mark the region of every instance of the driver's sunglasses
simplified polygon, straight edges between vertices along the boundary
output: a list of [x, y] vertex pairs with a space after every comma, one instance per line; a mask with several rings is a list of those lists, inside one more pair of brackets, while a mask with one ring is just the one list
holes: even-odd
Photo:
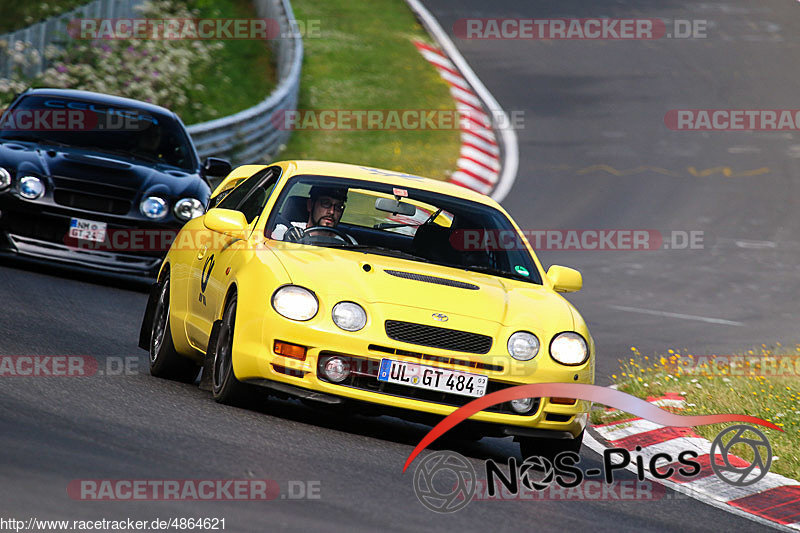
[[324, 199], [319, 201], [320, 206], [325, 209], [329, 209], [333, 207], [337, 212], [343, 212], [345, 208], [345, 203], [335, 203], [329, 200]]

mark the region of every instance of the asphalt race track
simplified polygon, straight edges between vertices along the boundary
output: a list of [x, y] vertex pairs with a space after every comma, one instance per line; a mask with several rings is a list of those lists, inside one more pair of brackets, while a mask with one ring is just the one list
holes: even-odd
[[[525, 127], [518, 131], [521, 162], [516, 184], [504, 204], [524, 229], [643, 229], [703, 232], [704, 249], [639, 251], [543, 251], [543, 263], [577, 267], [584, 275], [584, 290], [570, 298], [587, 318], [598, 346], [598, 383], [607, 384], [618, 359], [635, 346], [649, 354], [684, 347], [696, 353], [724, 353], [766, 343], [797, 341], [800, 217], [795, 208], [800, 145], [795, 134], [674, 132], [665, 127], [664, 116], [669, 109], [792, 109], [796, 106], [800, 6], [787, 0], [710, 2], [646, 1], [549, 2], [460, 0], [429, 0], [426, 4], [449, 32], [457, 19], [468, 17], [590, 17], [707, 19], [711, 22], [706, 39], [611, 42], [553, 41], [454, 40], [474, 70], [508, 112], [522, 111]], [[82, 355], [97, 358], [100, 372], [87, 378], [5, 378], [0, 381], [0, 513], [2, 517], [81, 520], [225, 517], [227, 531], [698, 531], [758, 531], [764, 527], [670, 492], [658, 501], [474, 502], [456, 514], [441, 515], [425, 510], [412, 492], [412, 472], [401, 474], [403, 462], [428, 428], [388, 417], [368, 418], [310, 410], [301, 403], [258, 397], [250, 410], [221, 406], [196, 388], [149, 377], [146, 354], [135, 346], [147, 295], [139, 285], [8, 261], [0, 269], [0, 355]], [[69, 497], [67, 484], [79, 479], [268, 479], [277, 481], [285, 498], [266, 502], [87, 502]], [[475, 466], [488, 457], [502, 461], [519, 451], [510, 440], [484, 439], [476, 443], [443, 442], [438, 445], [471, 457]], [[319, 498], [291, 501], [288, 486], [319, 486]], [[581, 467], [598, 467], [600, 458], [584, 447]]]

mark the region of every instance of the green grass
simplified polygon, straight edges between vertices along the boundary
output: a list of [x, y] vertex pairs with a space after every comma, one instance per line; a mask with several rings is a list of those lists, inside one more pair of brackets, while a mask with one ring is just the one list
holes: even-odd
[[[215, 113], [200, 112], [193, 110], [190, 105], [184, 110], [175, 110], [186, 124], [192, 124], [232, 114], [253, 106], [265, 99], [276, 85], [276, 73], [271, 50], [267, 43], [254, 40], [225, 40], [223, 49], [214, 53], [215, 63], [204, 71], [197, 72], [193, 77], [193, 85], [202, 84], [206, 89], [202, 91], [190, 89], [189, 94], [190, 100], [200, 99], [214, 109]], [[201, 17], [220, 18], [258, 18], [251, 0], [192, 0], [188, 7], [198, 9]]]
[[[300, 93], [299, 110], [357, 110], [372, 109], [389, 110], [422, 109], [453, 110], [454, 104], [447, 87], [436, 71], [418, 52], [411, 41], [415, 38], [426, 39], [427, 35], [402, 0], [293, 0], [292, 4], [297, 20], [319, 20], [319, 32], [304, 39], [305, 54]], [[328, 131], [301, 129], [294, 132], [286, 149], [279, 155], [283, 159], [314, 159], [363, 164], [444, 179], [454, 170], [460, 144], [460, 135], [456, 129], [440, 130], [408, 130], [404, 131], [370, 130], [363, 131], [343, 130]]]
[[[695, 355], [671, 351], [663, 356], [646, 357], [633, 348], [633, 357], [620, 361], [620, 372], [612, 376], [620, 390], [641, 398], [663, 395], [668, 392], [678, 393], [686, 398], [687, 408], [680, 413], [688, 415], [733, 413], [756, 416], [780, 426], [784, 433], [760, 427], [769, 440], [776, 458], [770, 470], [794, 479], [800, 478], [800, 449], [797, 445], [800, 435], [800, 376], [761, 370], [771, 368], [764, 363], [775, 360], [788, 361], [784, 356], [796, 358], [800, 355], [800, 344], [793, 351], [779, 345], [772, 347], [763, 346], [739, 355], [748, 358], [758, 358], [750, 363], [733, 367], [719, 363], [720, 359], [701, 359]], [[628, 416], [622, 413], [594, 410], [591, 415], [593, 423], [606, 423]], [[702, 426], [693, 429], [700, 435], [711, 440], [729, 424]], [[751, 449], [745, 447], [735, 452], [746, 459], [752, 459]]]
[[[266, 42], [254, 40], [222, 40], [223, 48], [214, 52], [214, 61], [206, 68], [193, 71], [188, 91], [189, 101], [188, 105], [171, 107], [186, 124], [192, 124], [232, 114], [253, 106], [265, 99], [276, 85], [276, 75], [270, 46]], [[7, 24], [46, 13], [50, 15], [64, 12], [83, 4], [87, 0], [53, 0], [47, 4], [38, 2], [0, 2], [0, 24]], [[190, 0], [187, 7], [198, 10], [200, 18], [258, 18], [251, 0]], [[203, 102], [207, 104], [198, 111], [192, 102]], [[124, 95], [124, 88], [119, 88], [113, 93]], [[14, 27], [24, 27], [29, 24], [18, 24]]]
[[87, 0], [62, 0], [34, 1], [26, 0], [20, 1], [6, 0], [0, 3], [0, 34], [11, 32], [31, 25], [43, 19], [63, 13], [87, 3]]

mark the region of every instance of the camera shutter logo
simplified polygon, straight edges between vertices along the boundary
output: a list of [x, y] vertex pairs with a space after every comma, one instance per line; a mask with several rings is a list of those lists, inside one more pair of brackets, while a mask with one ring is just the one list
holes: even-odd
[[[723, 481], [731, 485], [740, 487], [751, 485], [762, 479], [768, 472], [773, 458], [771, 446], [765, 435], [753, 427], [746, 425], [736, 425], [727, 428], [719, 433], [713, 442], [710, 452], [712, 470]], [[730, 462], [731, 449], [738, 444], [742, 444], [750, 447], [753, 453], [753, 460], [751, 464], [741, 467], [734, 467]], [[730, 438], [725, 439], [730, 433]]]
[[[449, 451], [440, 451], [428, 455], [416, 468], [414, 474], [414, 492], [421, 503], [427, 508], [435, 512], [444, 513], [455, 512], [465, 507], [471, 502], [477, 488], [477, 477], [474, 469], [467, 459], [460, 455]], [[453, 475], [456, 481], [454, 488], [449, 485], [450, 481]], [[440, 491], [446, 484], [449, 488]], [[434, 478], [440, 474], [438, 482]]]
[[[519, 469], [519, 478], [524, 486], [531, 490], [542, 491], [549, 487], [554, 479], [555, 473], [553, 465], [551, 461], [545, 457], [537, 456], [532, 456], [525, 459]], [[543, 472], [541, 479], [536, 479], [531, 474], [531, 470]]]

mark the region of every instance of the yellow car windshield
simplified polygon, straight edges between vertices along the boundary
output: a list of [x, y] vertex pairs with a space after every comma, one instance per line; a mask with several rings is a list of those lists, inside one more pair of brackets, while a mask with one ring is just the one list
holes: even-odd
[[532, 258], [525, 238], [502, 212], [490, 206], [420, 188], [399, 188], [391, 184], [351, 179], [317, 176], [294, 176], [284, 187], [270, 215], [266, 229], [266, 236], [271, 239], [293, 242], [303, 245], [330, 247], [397, 257], [541, 284], [541, 276]]

